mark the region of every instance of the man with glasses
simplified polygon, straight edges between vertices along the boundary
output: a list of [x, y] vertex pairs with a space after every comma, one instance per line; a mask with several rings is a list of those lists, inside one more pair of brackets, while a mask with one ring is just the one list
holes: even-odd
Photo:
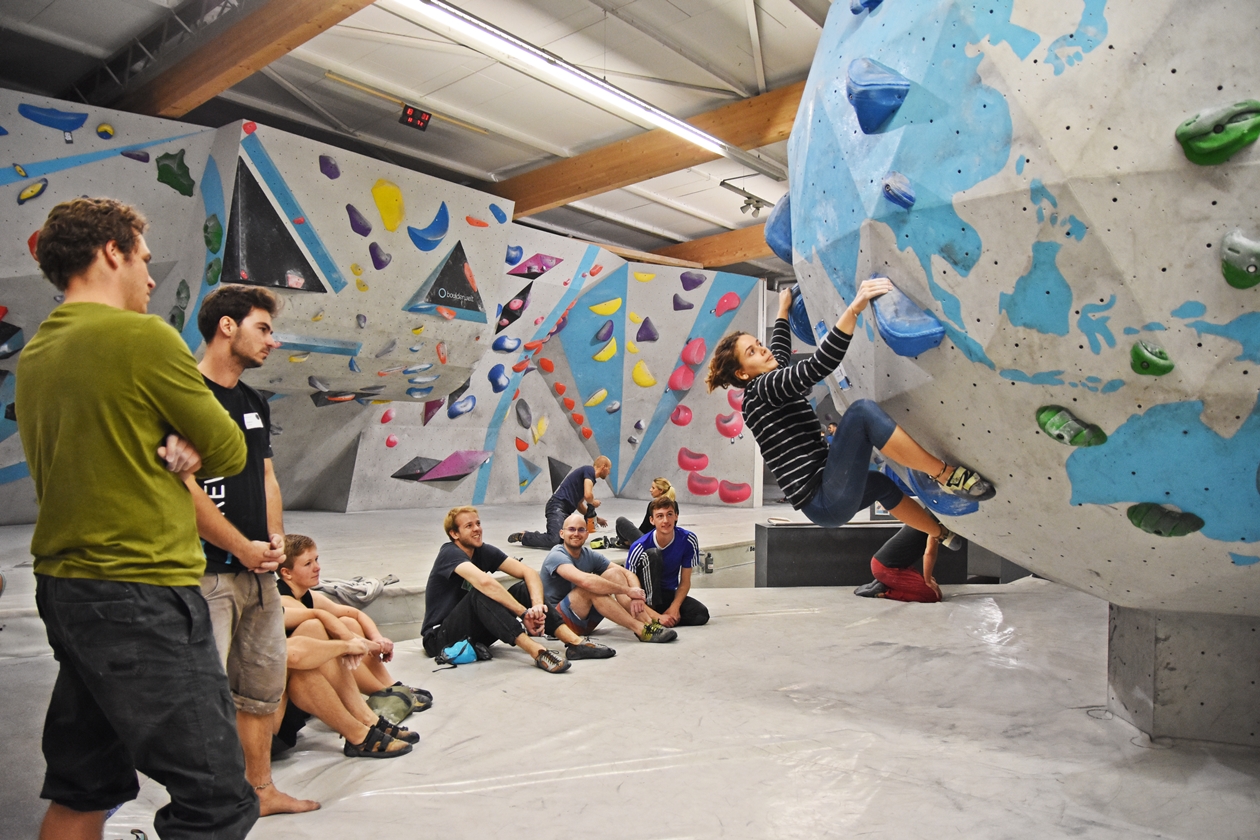
[[562, 543], [551, 550], [544, 561], [541, 574], [548, 609], [546, 625], [549, 633], [565, 628], [580, 636], [589, 635], [604, 617], [632, 631], [640, 641], [662, 643], [677, 639], [677, 632], [664, 626], [648, 614], [643, 590], [635, 576], [622, 567], [610, 564], [607, 558], [585, 546], [588, 531], [583, 513], [575, 512], [565, 519], [560, 531]]

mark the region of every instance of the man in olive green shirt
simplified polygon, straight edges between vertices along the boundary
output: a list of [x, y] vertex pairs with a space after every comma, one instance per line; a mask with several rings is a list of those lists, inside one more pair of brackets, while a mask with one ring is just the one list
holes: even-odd
[[198, 583], [205, 563], [196, 528], [193, 503], [182, 478], [190, 474], [231, 475], [241, 470], [247, 457], [243, 434], [205, 385], [191, 353], [176, 332], [158, 317], [145, 315], [152, 287], [143, 216], [115, 200], [84, 198], [56, 205], [40, 233], [35, 253], [43, 272], [65, 296], [22, 352], [17, 372], [16, 415], [40, 508], [32, 542], [39, 611], [60, 668], [47, 713], [43, 741], [47, 769], [41, 797], [51, 800], [40, 838], [101, 838], [106, 811], [138, 795], [137, 769], [165, 786], [172, 800], [154, 816], [161, 838], [244, 838], [258, 817], [258, 800], [246, 781], [234, 710]]

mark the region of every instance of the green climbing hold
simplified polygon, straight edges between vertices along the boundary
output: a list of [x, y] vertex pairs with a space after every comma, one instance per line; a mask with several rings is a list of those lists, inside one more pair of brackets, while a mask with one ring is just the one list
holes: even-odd
[[1173, 370], [1174, 364], [1170, 359], [1166, 351], [1161, 347], [1145, 340], [1139, 340], [1131, 347], [1131, 369], [1138, 374], [1152, 376], [1162, 376]]
[[206, 285], [213, 286], [219, 282], [222, 270], [222, 260], [216, 257], [208, 263], [205, 270], [204, 279]]
[[1226, 234], [1222, 241], [1222, 272], [1229, 285], [1239, 289], [1248, 289], [1260, 283], [1260, 241], [1248, 239], [1240, 230], [1236, 229]]
[[216, 213], [207, 218], [203, 226], [203, 234], [206, 247], [211, 253], [218, 253], [222, 247], [223, 239], [223, 227]]
[[1260, 138], [1260, 100], [1246, 100], [1192, 117], [1177, 127], [1175, 136], [1188, 160], [1199, 165], [1216, 165], [1226, 161], [1237, 152]]
[[185, 312], [183, 308], [176, 306], [171, 311], [168, 317], [169, 322], [178, 332], [182, 332], [185, 324]]
[[1132, 524], [1145, 532], [1164, 537], [1181, 537], [1203, 529], [1205, 522], [1193, 513], [1179, 511], [1151, 502], [1147, 502], [1132, 506], [1127, 510], [1127, 515]]
[[1083, 423], [1062, 406], [1048, 405], [1039, 409], [1037, 413], [1037, 421], [1040, 428], [1050, 437], [1066, 445], [1078, 447], [1096, 446], [1105, 443], [1107, 439], [1106, 433], [1096, 425]]
[[186, 309], [191, 297], [191, 293], [189, 285], [185, 280], [181, 279], [178, 285], [176, 295], [176, 306], [181, 309]]
[[184, 160], [185, 150], [181, 149], [177, 152], [162, 154], [155, 159], [158, 171], [157, 180], [169, 186], [185, 196], [191, 197], [194, 192], [195, 182], [187, 165]]

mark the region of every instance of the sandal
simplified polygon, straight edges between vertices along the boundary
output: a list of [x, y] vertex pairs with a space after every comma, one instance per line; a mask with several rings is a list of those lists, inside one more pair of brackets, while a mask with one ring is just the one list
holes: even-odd
[[949, 467], [946, 463], [933, 479], [953, 495], [968, 497], [978, 501], [983, 501], [993, 498], [996, 494], [996, 489], [977, 472], [961, 466], [957, 466], [946, 476]]
[[372, 726], [392, 738], [398, 740], [411, 744], [415, 744], [419, 742], [420, 738], [419, 734], [402, 726], [390, 722], [382, 716], [378, 716], [378, 721]]
[[391, 737], [374, 726], [369, 728], [367, 735], [361, 744], [351, 744], [347, 738], [343, 748], [343, 754], [348, 757], [391, 758], [407, 754], [412, 751], [412, 746]]

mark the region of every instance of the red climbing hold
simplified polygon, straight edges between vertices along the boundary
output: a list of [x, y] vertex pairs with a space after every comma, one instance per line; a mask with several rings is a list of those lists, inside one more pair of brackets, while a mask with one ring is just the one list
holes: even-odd
[[465, 219], [470, 226], [484, 228], [489, 226], [488, 222], [482, 220], [472, 216], [466, 216]]
[[396, 413], [392, 407], [383, 412], [380, 422], [384, 424], [391, 422], [394, 418]]
[[580, 426], [583, 425], [585, 420], [584, 415], [575, 412], [570, 415], [574, 423]]
[[719, 482], [719, 496], [722, 501], [728, 504], [737, 504], [746, 501], [751, 495], [752, 489], [750, 485], [745, 483], [734, 483], [723, 480]]
[[518, 451], [525, 452], [528, 448], [529, 444], [525, 441], [518, 437], [515, 437], [515, 444]]
[[572, 398], [565, 397], [562, 401], [566, 411], [572, 411], [576, 406], [575, 402]]
[[688, 472], [692, 472], [704, 469], [708, 466], [709, 460], [708, 456], [702, 453], [694, 452], [684, 447], [679, 449], [677, 459], [678, 464], [680, 468]]
[[396, 447], [399, 441], [396, 435], [391, 434], [385, 439], [385, 444], [388, 448], [392, 448]]
[[306, 220], [304, 216], [299, 216], [292, 220], [293, 224], [298, 225], [304, 224]]
[[581, 432], [584, 439], [589, 439], [593, 436], [593, 431], [588, 427], [582, 427]]
[[33, 258], [37, 259], [36, 252], [40, 231], [36, 230], [28, 239], [27, 244], [32, 257]]
[[251, 134], [255, 132], [257, 128], [256, 122], [251, 121], [247, 121], [242, 125], [242, 129], [246, 135]]
[[687, 485], [689, 491], [696, 495], [711, 495], [717, 491], [719, 487], [719, 482], [716, 478], [704, 476], [698, 471], [693, 471], [688, 474], [688, 480]]
[[558, 383], [554, 383], [554, 388], [557, 394], [563, 395], [567, 390], [566, 386], [562, 383], [556, 382]]
[[470, 264], [466, 263], [464, 265], [464, 275], [469, 284], [471, 289], [475, 292], [478, 291], [476, 282]]
[[593, 277], [598, 275], [602, 271], [603, 267], [601, 264], [594, 264], [589, 271], [589, 275]]
[[[538, 365], [544, 372], [549, 374], [554, 372], [554, 364], [550, 359], [544, 358], [538, 358]], [[527, 349], [528, 345], [526, 345]]]

